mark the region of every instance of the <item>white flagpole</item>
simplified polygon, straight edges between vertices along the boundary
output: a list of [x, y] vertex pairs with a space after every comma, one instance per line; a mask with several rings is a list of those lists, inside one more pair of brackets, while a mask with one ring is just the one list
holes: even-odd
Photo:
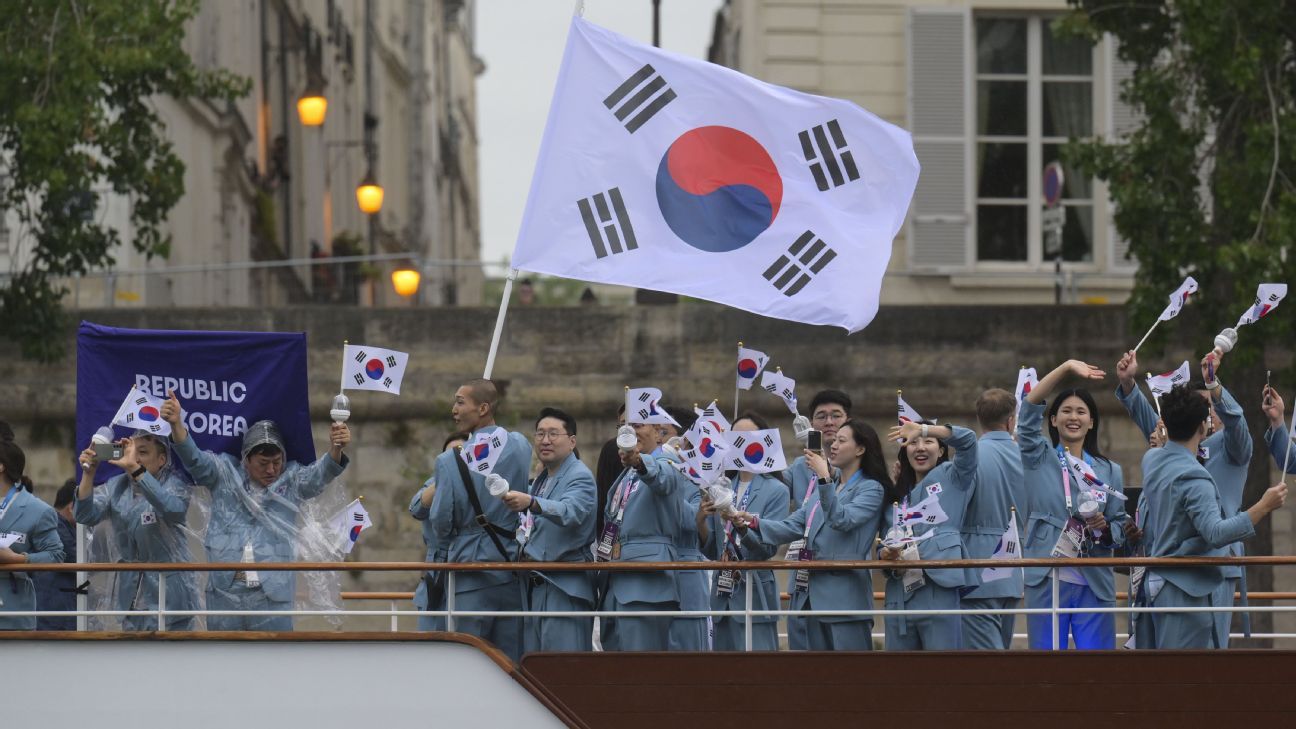
[[[735, 365], [735, 391], [734, 416], [734, 423], [738, 419], [739, 411], [739, 403], [741, 388], [738, 384], [736, 364]], [[739, 352], [744, 344], [739, 340], [738, 345]]]
[[[1162, 420], [1162, 415], [1159, 400], [1159, 395], [1154, 391], [1152, 391], [1153, 398], [1157, 413], [1158, 421]], [[1162, 437], [1166, 437], [1165, 429], [1161, 427], [1161, 433]], [[1149, 371], [1146, 376], [1149, 380], [1152, 376]]]
[[1139, 342], [1133, 349], [1135, 353], [1147, 339], [1159, 324], [1161, 320], [1159, 317]]
[[350, 342], [344, 339], [344, 355], [340, 378], [340, 387], [339, 392], [340, 394], [344, 393], [346, 385], [346, 348]]
[[1294, 409], [1292, 422], [1288, 432], [1288, 439], [1282, 471], [1280, 475], [1284, 482], [1285, 482], [1292, 449], [1292, 428], [1296, 427], [1296, 409]]
[[492, 374], [504, 322], [511, 294], [513, 283], [518, 273], [517, 268], [511, 268], [506, 279], [499, 310], [486, 363], [483, 374], [483, 379], [490, 379]]

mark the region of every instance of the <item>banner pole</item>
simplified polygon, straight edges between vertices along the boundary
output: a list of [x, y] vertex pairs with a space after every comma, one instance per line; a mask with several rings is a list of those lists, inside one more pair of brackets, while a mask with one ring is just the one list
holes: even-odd
[[344, 339], [344, 355], [341, 369], [339, 394], [344, 393], [346, 386], [346, 348], [349, 344], [349, 341]]
[[[1280, 475], [1284, 483], [1286, 481], [1292, 448], [1292, 433], [1289, 425], [1287, 446], [1282, 469]], [[1291, 423], [1296, 426], [1296, 410]]]
[[[739, 413], [739, 404], [741, 389], [738, 379], [737, 370], [735, 365], [735, 392], [734, 415], [734, 422], [737, 421]], [[741, 356], [741, 350], [744, 342], [738, 341], [738, 352]]]
[[517, 268], [511, 268], [505, 282], [497, 318], [483, 375], [483, 379], [490, 379], [494, 366], [503, 326], [514, 281], [518, 273]]
[[1159, 324], [1161, 320], [1159, 317], [1156, 321], [1139, 342], [1133, 349], [1132, 351], [1136, 352], [1148, 338], [1155, 329]]

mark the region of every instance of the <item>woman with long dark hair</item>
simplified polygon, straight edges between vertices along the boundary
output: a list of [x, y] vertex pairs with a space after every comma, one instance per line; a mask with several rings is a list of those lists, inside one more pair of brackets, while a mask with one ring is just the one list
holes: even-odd
[[[0, 440], [0, 546], [0, 564], [32, 564], [61, 562], [64, 555], [63, 544], [58, 534], [57, 523], [58, 517], [54, 509], [22, 488], [26, 459], [23, 450], [11, 440]], [[34, 585], [28, 572], [9, 572], [0, 578], [0, 630], [35, 630], [36, 617], [4, 617], [4, 612], [25, 612], [39, 609]]]
[[[961, 532], [964, 514], [975, 480], [977, 468], [977, 440], [975, 432], [958, 426], [940, 426], [925, 422], [907, 422], [891, 429], [890, 440], [903, 443], [898, 455], [898, 477], [895, 488], [888, 494], [886, 537], [879, 556], [883, 559], [908, 561], [966, 559]], [[887, 570], [885, 607], [889, 610], [951, 610], [959, 608], [961, 588], [975, 583], [963, 569], [923, 570], [919, 567]], [[948, 650], [962, 648], [961, 616], [955, 615], [895, 616], [886, 617], [886, 650]], [[954, 459], [949, 459], [949, 445], [955, 447]]]
[[[1112, 493], [1123, 492], [1122, 469], [1102, 454], [1098, 444], [1100, 417], [1093, 396], [1082, 387], [1058, 391], [1047, 409], [1049, 439], [1042, 434], [1046, 400], [1070, 377], [1101, 381], [1105, 372], [1078, 360], [1066, 361], [1040, 380], [1024, 401], [1019, 415], [1018, 438], [1022, 456], [1024, 484], [1031, 510], [1022, 544], [1025, 558], [1070, 557], [1111, 557], [1113, 547], [1124, 543], [1124, 502]], [[1077, 567], [1025, 569], [1026, 608], [1050, 608], [1052, 604], [1052, 571], [1058, 582], [1059, 608], [1113, 607], [1116, 602], [1112, 567]], [[1066, 648], [1069, 634], [1079, 649], [1113, 649], [1115, 645], [1115, 619], [1113, 613], [1064, 613], [1058, 615], [1059, 648]], [[1032, 649], [1052, 649], [1052, 615], [1032, 614], [1027, 617], [1029, 644]]]
[[[724, 563], [730, 561], [763, 561], [773, 558], [778, 546], [761, 543], [744, 546], [734, 526], [720, 516], [711, 500], [704, 495], [696, 518], [703, 554], [719, 563], [710, 597], [711, 610], [744, 610], [746, 590], [744, 580], [753, 579], [753, 608], [757, 610], [779, 610], [779, 589], [772, 570], [741, 572], [724, 568]], [[772, 473], [758, 474], [746, 471], [731, 471], [726, 474], [730, 479], [733, 490], [732, 509], [758, 514], [769, 520], [787, 517], [789, 506], [786, 486]], [[741, 651], [745, 649], [746, 620], [741, 616], [724, 616], [714, 618], [712, 649], [718, 651]], [[752, 650], [778, 651], [777, 616], [752, 617]], [[731, 430], [738, 433], [769, 429], [768, 421], [754, 413], [745, 411], [732, 425]]]
[[[788, 559], [804, 561], [829, 560], [859, 560], [867, 554], [878, 532], [885, 492], [892, 487], [877, 431], [860, 419], [850, 419], [838, 430], [828, 450], [828, 460], [817, 451], [805, 450], [806, 464], [815, 476], [804, 504], [784, 520], [767, 520], [741, 510], [733, 519], [744, 548], [756, 550], [789, 543]], [[793, 610], [855, 610], [872, 605], [872, 584], [869, 570], [815, 571], [797, 571], [792, 596]], [[872, 650], [872, 618], [857, 616], [807, 616], [809, 650]]]

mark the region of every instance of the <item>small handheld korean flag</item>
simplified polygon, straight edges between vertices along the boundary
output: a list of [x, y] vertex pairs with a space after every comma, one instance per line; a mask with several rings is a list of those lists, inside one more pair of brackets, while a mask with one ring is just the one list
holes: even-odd
[[359, 499], [355, 499], [335, 517], [331, 521], [332, 531], [337, 537], [343, 554], [350, 554], [360, 534], [365, 530], [373, 526], [371, 519]]
[[716, 433], [724, 433], [730, 430], [731, 425], [727, 419], [721, 413], [717, 402], [713, 400], [709, 405], [704, 408], [694, 408], [695, 413], [698, 417], [699, 422], [707, 422]]
[[1198, 291], [1198, 284], [1193, 277], [1188, 276], [1180, 286], [1169, 297], [1169, 302], [1159, 317], [1159, 321], [1167, 321], [1174, 318], [1179, 314], [1191, 295]]
[[948, 521], [949, 517], [942, 507], [937, 493], [933, 493], [920, 502], [902, 513], [900, 521], [902, 525], [926, 524], [932, 526]]
[[1020, 409], [1022, 403], [1032, 390], [1038, 383], [1038, 377], [1035, 368], [1023, 367], [1019, 370], [1015, 394], [1018, 409]]
[[662, 393], [658, 388], [646, 387], [644, 388], [627, 388], [626, 395], [626, 419], [628, 423], [649, 424], [670, 424], [680, 428], [679, 423], [673, 419], [661, 404]]
[[171, 425], [161, 418], [160, 412], [163, 404], [163, 400], [133, 386], [111, 422], [135, 430], [143, 430], [164, 437], [171, 435]]
[[795, 390], [796, 381], [782, 373], [781, 368], [777, 368], [774, 372], [765, 371], [761, 380], [761, 388], [768, 392], [781, 398], [794, 416], [798, 414]]
[[399, 394], [402, 379], [406, 369], [408, 354], [394, 350], [358, 345], [345, 345], [344, 350], [344, 374], [342, 380], [345, 389], [378, 391]]
[[461, 457], [471, 472], [485, 476], [491, 474], [507, 442], [508, 434], [503, 428], [497, 428], [491, 432], [480, 431], [461, 448]]
[[[1001, 537], [997, 546], [989, 559], [1002, 560], [1016, 559], [1021, 557], [1021, 550], [1019, 534], [1015, 518], [1010, 518], [1008, 527]], [[1006, 579], [1012, 576], [1013, 568], [990, 567], [982, 570], [981, 581], [985, 583]]]
[[1240, 327], [1258, 321], [1273, 311], [1285, 296], [1288, 288], [1287, 284], [1277, 283], [1264, 283], [1259, 285], [1254, 303], [1238, 320], [1236, 327]]
[[902, 425], [908, 422], [918, 422], [922, 421], [923, 417], [903, 399], [900, 391], [897, 391], [898, 424]]
[[1073, 477], [1077, 479], [1080, 484], [1101, 495], [1100, 500], [1105, 502], [1107, 496], [1111, 496], [1125, 502], [1128, 498], [1122, 493], [1111, 488], [1097, 476], [1095, 471], [1086, 461], [1074, 457], [1068, 452], [1066, 456], [1066, 460]]
[[778, 429], [752, 431], [730, 431], [728, 435], [730, 444], [733, 450], [730, 454], [728, 468], [734, 470], [763, 473], [785, 470], [787, 466]]
[[1190, 363], [1186, 360], [1176, 370], [1157, 375], [1148, 375], [1147, 380], [1148, 385], [1156, 398], [1164, 395], [1176, 386], [1187, 383], [1191, 378]]
[[768, 356], [760, 351], [739, 346], [738, 350], [736, 374], [737, 382], [737, 388], [741, 390], [749, 390], [759, 374], [763, 371], [769, 360]]
[[[723, 474], [725, 463], [731, 452], [731, 448], [723, 432], [715, 430], [709, 422], [699, 419], [686, 435], [687, 440], [693, 446], [682, 453], [686, 468], [684, 473], [697, 482], [703, 484], [712, 484]], [[694, 473], [698, 478], [692, 478]]]

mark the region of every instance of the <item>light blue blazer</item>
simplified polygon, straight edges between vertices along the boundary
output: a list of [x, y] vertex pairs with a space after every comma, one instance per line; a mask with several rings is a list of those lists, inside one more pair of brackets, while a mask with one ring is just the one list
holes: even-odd
[[[412, 498], [409, 507], [409, 512], [412, 517], [420, 522], [423, 540], [425, 544], [425, 563], [445, 562], [445, 551], [441, 546], [430, 520], [431, 507], [424, 507], [421, 500], [422, 494], [435, 483], [435, 477], [430, 477]], [[427, 587], [425, 579], [420, 579], [416, 588], [413, 603], [418, 609], [427, 609]]]
[[[778, 479], [766, 474], [755, 474], [744, 492], [745, 507], [740, 500], [735, 503], [735, 507], [774, 521], [787, 518], [789, 511], [787, 487]], [[753, 579], [753, 608], [757, 610], [778, 610], [780, 606], [778, 586], [772, 570], [742, 572], [742, 579]], [[742, 561], [762, 561], [771, 559], [777, 551], [777, 545], [755, 540], [744, 543], [735, 529], [730, 532], [727, 545], [732, 558]], [[726, 545], [724, 520], [716, 513], [708, 517], [708, 537], [702, 544], [702, 551], [710, 560], [721, 561]], [[740, 580], [730, 594], [722, 594], [713, 586], [710, 598], [710, 608], [718, 610], [741, 610], [745, 608], [745, 586]], [[777, 622], [777, 616], [753, 617], [753, 623]], [[721, 565], [713, 565], [716, 570]]]
[[[1220, 386], [1220, 403], [1215, 409], [1224, 425], [1224, 430], [1210, 435], [1201, 442], [1201, 447], [1205, 452], [1205, 467], [1214, 480], [1226, 515], [1230, 516], [1240, 511], [1247, 474], [1253, 453], [1253, 442], [1241, 407], [1225, 387]], [[1118, 385], [1116, 394], [1145, 438], [1150, 438], [1157, 421], [1156, 411], [1137, 386], [1126, 397]], [[1238, 542], [1213, 551], [1212, 556], [1243, 556], [1243, 545]], [[1224, 567], [1226, 578], [1240, 577], [1242, 569], [1238, 566]]]
[[[753, 552], [802, 539], [810, 512], [815, 511], [807, 541], [817, 561], [866, 559], [878, 532], [882, 514], [883, 488], [881, 484], [858, 473], [839, 490], [836, 483], [815, 488], [815, 496], [783, 520], [759, 520], [756, 528], [747, 530], [742, 536], [741, 546]], [[805, 609], [807, 601], [814, 610], [848, 610], [867, 609], [874, 604], [870, 570], [811, 571], [808, 591], [793, 592], [792, 609]], [[823, 622], [846, 622], [872, 619], [855, 616], [825, 616], [817, 619]]]
[[[1235, 513], [1225, 517], [1219, 494], [1209, 472], [1197, 462], [1195, 455], [1177, 443], [1169, 442], [1164, 447], [1148, 450], [1143, 459], [1144, 489], [1141, 501], [1149, 557], [1211, 556], [1221, 547], [1254, 535], [1255, 530], [1247, 513]], [[1225, 578], [1223, 568], [1215, 566], [1151, 567], [1150, 572], [1166, 579], [1192, 597], [1208, 596], [1221, 585]]]
[[[15, 494], [0, 522], [0, 534], [18, 535], [18, 539], [8, 547], [15, 552], [27, 555], [33, 565], [63, 562], [64, 551], [57, 525], [58, 516], [54, 509], [22, 489]], [[25, 572], [9, 572], [0, 575], [0, 630], [35, 630], [36, 617], [4, 618], [3, 613], [9, 611], [32, 611], [38, 609], [35, 587], [29, 574]], [[20, 489], [20, 485], [13, 485], [13, 489]]]
[[[282, 475], [267, 488], [253, 483], [237, 456], [201, 451], [191, 435], [182, 442], [172, 444], [174, 451], [196, 483], [207, 488], [211, 495], [211, 513], [204, 542], [209, 562], [241, 562], [245, 545], [251, 544], [256, 562], [294, 562], [301, 504], [320, 495], [328, 484], [343, 472], [350, 459], [344, 455], [340, 464], [326, 452], [308, 467], [289, 460]], [[267, 598], [277, 602], [292, 602], [296, 591], [295, 573], [284, 571], [260, 572], [261, 588]], [[235, 572], [210, 572], [208, 578], [208, 590], [227, 590], [234, 584]]]
[[[1083, 499], [1079, 485], [1071, 479], [1072, 509], [1068, 512], [1063, 492], [1063, 477], [1056, 450], [1042, 430], [1046, 406], [1023, 401], [1019, 415], [1018, 440], [1022, 455], [1024, 481], [1030, 506], [1026, 532], [1023, 536], [1023, 552], [1027, 558], [1049, 558], [1067, 521], [1078, 509]], [[1098, 600], [1115, 602], [1113, 569], [1109, 567], [1088, 567], [1076, 565]], [[1110, 526], [1115, 547], [1124, 544], [1123, 522], [1127, 517], [1122, 500], [1108, 497], [1103, 513]], [[1095, 458], [1091, 465], [1096, 475], [1111, 489], [1123, 492], [1122, 470], [1117, 463]], [[1025, 584], [1030, 587], [1038, 586], [1050, 576], [1049, 567], [1026, 568]], [[1096, 546], [1090, 553], [1095, 557], [1112, 557], [1113, 548]]]
[[1286, 473], [1296, 473], [1296, 444], [1293, 444], [1293, 456], [1288, 460], [1287, 452], [1289, 437], [1289, 432], [1286, 424], [1281, 424], [1275, 428], [1270, 428], [1264, 435], [1267, 446], [1278, 467], [1282, 468], [1285, 461], [1287, 466]]
[[[952, 434], [946, 443], [955, 449], [953, 458], [934, 467], [908, 494], [909, 506], [913, 507], [934, 493], [948, 520], [931, 526], [921, 522], [912, 526], [917, 537], [929, 531], [935, 534], [918, 543], [920, 560], [954, 560], [968, 558], [964, 551], [962, 529], [967, 505], [976, 487], [978, 467], [978, 442], [974, 431], [958, 426], [951, 426]], [[977, 584], [968, 569], [940, 569], [926, 571], [926, 578], [937, 586], [952, 589]], [[905, 594], [901, 578], [888, 576], [886, 586], [887, 604], [900, 605], [917, 592]], [[889, 504], [885, 510], [885, 521], [880, 525], [883, 536], [895, 522], [895, 505]]]
[[[985, 434], [978, 440], [976, 485], [968, 500], [961, 530], [966, 555], [970, 559], [987, 559], [993, 554], [1008, 526], [1009, 516], [1016, 508], [1019, 534], [1024, 532], [1026, 512], [1021, 451], [1009, 432], [993, 431]], [[1008, 578], [982, 583], [980, 577], [982, 569], [969, 570], [970, 585], [978, 585], [963, 598], [973, 599], [1021, 597], [1023, 589], [1022, 570], [1012, 569]]]
[[[435, 466], [437, 486], [430, 517], [437, 539], [446, 549], [446, 560], [451, 563], [500, 562], [504, 560], [485, 529], [478, 524], [459, 469], [454, 460], [460, 457], [457, 451], [447, 451], [438, 456]], [[493, 471], [507, 481], [512, 491], [526, 491], [532, 450], [525, 436], [512, 431]], [[469, 476], [485, 515], [489, 522], [508, 531], [510, 535], [497, 535], [505, 549], [513, 556], [511, 535], [518, 526], [518, 515], [507, 508], [501, 499], [491, 496], [485, 485], [485, 476], [471, 471]], [[464, 593], [508, 583], [516, 578], [512, 572], [460, 572], [455, 575], [455, 593]], [[493, 430], [499, 426], [489, 426], [481, 430]]]
[[[589, 546], [594, 541], [595, 511], [597, 507], [597, 496], [593, 473], [572, 453], [560, 466], [551, 480], [547, 469], [542, 471], [531, 486], [530, 493], [542, 512], [535, 516], [529, 539], [518, 551], [533, 561], [556, 562], [588, 562], [593, 559]], [[589, 572], [538, 573], [547, 581], [572, 598], [594, 603], [594, 591]]]
[[[185, 530], [186, 519], [191, 493], [189, 486], [169, 467], [160, 473], [161, 481], [146, 472], [134, 487], [128, 474], [120, 474], [94, 489], [89, 498], [75, 500], [74, 513], [77, 522], [92, 527], [107, 518], [110, 524], [119, 562], [183, 563], [192, 561]], [[198, 608], [198, 583], [194, 572], [123, 572], [115, 574], [117, 610], [156, 610], [159, 574], [166, 574], [167, 609], [193, 610]]]
[[[641, 477], [634, 468], [624, 470], [609, 490], [606, 517], [609, 522], [615, 519], [617, 512], [617, 497], [624, 484], [638, 482], [626, 505], [624, 519], [617, 535], [621, 546], [620, 561], [658, 562], [679, 561], [678, 543], [685, 489], [697, 490], [693, 484], [666, 460], [643, 454], [644, 473]], [[671, 572], [611, 573], [608, 591], [620, 603], [680, 603], [678, 576]]]

